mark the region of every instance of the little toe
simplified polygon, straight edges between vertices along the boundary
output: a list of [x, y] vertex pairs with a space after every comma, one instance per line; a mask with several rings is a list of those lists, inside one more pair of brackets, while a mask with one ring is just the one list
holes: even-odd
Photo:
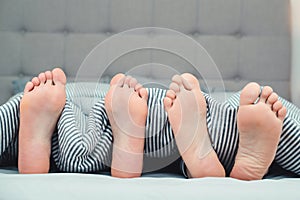
[[146, 89], [145, 88], [141, 88], [138, 92], [139, 92], [139, 96], [143, 99], [147, 101], [148, 97], [148, 93]]
[[163, 99], [165, 110], [168, 112], [172, 106], [173, 102], [173, 100], [171, 98], [167, 97], [166, 97]]
[[283, 106], [280, 110], [278, 110], [277, 114], [278, 120], [279, 118], [282, 122], [285, 118], [287, 113], [287, 111], [286, 107]]
[[24, 89], [24, 93], [32, 91], [34, 87], [34, 84], [33, 83], [29, 81], [30, 82], [26, 82], [28, 83], [26, 84]]
[[45, 83], [46, 81], [46, 76], [44, 72], [42, 74], [41, 72], [38, 76], [38, 77], [40, 81], [40, 83]]
[[259, 96], [260, 92], [260, 87], [257, 83], [253, 82], [247, 84], [243, 89], [240, 95], [240, 105], [247, 105], [254, 104]]
[[268, 98], [269, 98], [269, 96], [273, 93], [273, 89], [271, 87], [267, 86], [263, 87], [263, 88], [261, 92], [260, 99], [259, 101], [263, 103], [266, 103]]
[[113, 85], [117, 85], [122, 87], [124, 83], [125, 75], [121, 73], [120, 73], [116, 75], [111, 79], [110, 83], [111, 87]]

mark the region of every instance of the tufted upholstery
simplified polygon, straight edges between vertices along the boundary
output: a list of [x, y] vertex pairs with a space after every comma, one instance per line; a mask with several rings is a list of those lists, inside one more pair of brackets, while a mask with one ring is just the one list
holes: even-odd
[[[179, 31], [192, 37], [203, 45], [215, 61], [222, 75], [227, 91], [239, 90], [247, 81], [255, 81], [273, 86], [280, 95], [290, 99], [290, 68], [291, 63], [290, 24], [290, 0], [154, 0], [68, 0], [0, 0], [0, 103], [6, 101], [12, 94], [12, 81], [24, 77], [28, 78], [44, 70], [50, 69], [54, 66], [61, 66], [70, 78], [74, 77], [81, 63], [90, 50], [100, 42], [114, 34], [131, 28], [149, 26], [155, 26], [171, 28]], [[114, 70], [107, 72], [109, 76], [122, 70], [122, 59]]]

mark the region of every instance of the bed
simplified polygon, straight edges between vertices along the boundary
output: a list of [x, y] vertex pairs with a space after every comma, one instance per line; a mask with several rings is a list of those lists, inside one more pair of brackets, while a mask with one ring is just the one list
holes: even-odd
[[[164, 199], [283, 199], [296, 200], [300, 198], [299, 187], [299, 180], [296, 178], [268, 179], [261, 181], [253, 181], [249, 182], [241, 181], [229, 178], [221, 178], [185, 179], [179, 176], [174, 176], [174, 174], [152, 174], [134, 179], [120, 179], [111, 177], [106, 175], [60, 174], [34, 175], [1, 174], [1, 186], [0, 190], [1, 194], [1, 199], [23, 199], [21, 200], [30, 199], [68, 199], [72, 200], [79, 199]], [[8, 173], [1, 171], [0, 173]]]
[[[97, 44], [116, 34], [129, 29], [141, 27], [164, 27], [179, 31], [200, 43], [211, 56], [220, 72], [221, 80], [207, 68], [209, 84], [206, 89], [217, 99], [223, 100], [224, 91], [227, 95], [241, 89], [248, 81], [256, 81], [263, 85], [270, 85], [283, 97], [300, 106], [299, 95], [300, 90], [297, 76], [300, 70], [299, 59], [299, 33], [295, 27], [299, 23], [295, 21], [297, 1], [289, 0], [168, 0], [161, 1], [133, 0], [89, 0], [85, 1], [75, 0], [0, 0], [0, 102], [4, 103], [14, 94], [21, 90], [25, 82], [38, 73], [60, 65], [66, 73], [70, 82], [82, 81], [78, 75], [84, 59]], [[3, 167], [0, 171], [0, 199], [66, 199], [99, 198], [116, 199], [120, 198], [145, 199], [177, 199], [181, 198], [242, 199], [300, 199], [300, 179], [275, 167], [263, 180], [249, 182], [226, 178], [185, 179], [182, 175], [166, 173], [150, 173], [136, 179], [115, 179], [106, 174], [76, 174], [56, 173], [41, 175], [20, 175], [15, 168]], [[110, 67], [104, 70], [100, 81], [107, 82], [115, 73], [131, 71], [132, 66], [139, 66], [150, 60], [154, 62], [173, 67], [176, 71], [198, 73], [189, 64], [165, 52], [153, 52], [147, 51], [135, 51], [112, 62]], [[170, 74], [161, 69], [148, 68], [137, 72], [140, 80], [161, 86], [167, 85]]]

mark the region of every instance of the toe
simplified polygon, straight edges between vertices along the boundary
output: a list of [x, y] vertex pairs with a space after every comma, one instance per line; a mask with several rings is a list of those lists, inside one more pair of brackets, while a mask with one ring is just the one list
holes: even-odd
[[168, 90], [166, 94], [166, 98], [167, 97], [173, 100], [176, 98], [176, 93], [172, 90]]
[[24, 89], [24, 93], [32, 91], [34, 87], [34, 84], [31, 82], [27, 82], [27, 84], [26, 84]]
[[54, 84], [53, 80], [53, 76], [51, 71], [47, 71], [45, 72], [46, 78], [46, 83], [44, 84], [53, 85]]
[[135, 78], [131, 78], [130, 82], [129, 83], [130, 88], [134, 88], [135, 90], [135, 87], [137, 84], [138, 83], [136, 79]]
[[112, 86], [113, 85], [117, 85], [122, 87], [124, 83], [125, 77], [125, 75], [121, 73], [120, 73], [116, 75], [111, 79], [110, 85]]
[[164, 103], [165, 111], [166, 109], [167, 113], [172, 106], [172, 102], [173, 103], [172, 99], [168, 97], [165, 97], [163, 101]]
[[259, 101], [263, 103], [266, 103], [267, 101], [267, 100], [271, 94], [272, 94], [273, 90], [271, 87], [267, 86], [263, 87], [263, 88], [261, 92], [260, 99]]
[[143, 86], [139, 83], [137, 83], [134, 88], [135, 91], [139, 91]]
[[278, 100], [278, 95], [274, 92], [268, 97], [267, 102], [267, 104], [272, 108], [273, 108], [273, 104]]
[[279, 109], [277, 113], [278, 119], [280, 119], [282, 122], [284, 120], [287, 113], [287, 111], [286, 107], [283, 106], [280, 110]]
[[53, 80], [54, 84], [60, 83], [64, 85], [65, 85], [67, 81], [66, 76], [62, 69], [58, 68], [56, 68], [52, 70], [52, 72]]
[[276, 114], [283, 106], [281, 101], [277, 101], [273, 104], [272, 109]]
[[141, 88], [138, 92], [139, 92], [139, 96], [146, 101], [148, 100], [148, 93], [146, 89], [145, 88]]
[[259, 96], [260, 92], [260, 86], [256, 83], [252, 82], [248, 84], [243, 88], [243, 89], [240, 95], [240, 105], [245, 105], [254, 104]]
[[40, 83], [45, 83], [46, 81], [46, 77], [45, 73], [40, 73], [38, 77], [40, 81]]
[[174, 91], [176, 93], [180, 92], [180, 88], [178, 84], [174, 82], [172, 82], [169, 87], [169, 89]]
[[45, 73], [47, 81], [50, 80], [52, 80], [53, 79], [52, 74], [52, 72], [50, 71], [46, 71]]
[[130, 82], [132, 78], [131, 76], [126, 76], [124, 83], [124, 86], [127, 86], [129, 89], [130, 85]]
[[174, 75], [172, 78], [172, 82], [176, 83], [179, 87], [182, 85], [182, 77], [178, 75]]
[[182, 84], [185, 89], [190, 91], [190, 90], [194, 89], [193, 88], [189, 82], [189, 81], [184, 78], [182, 78]]
[[199, 81], [198, 80], [195, 76], [189, 73], [185, 73], [180, 76], [183, 78], [183, 84], [185, 88], [185, 89], [190, 90], [194, 88], [196, 88], [200, 89]]
[[40, 79], [39, 81], [38, 77], [33, 77], [35, 78], [32, 78], [31, 82], [32, 82], [34, 86], [39, 86], [40, 84]]

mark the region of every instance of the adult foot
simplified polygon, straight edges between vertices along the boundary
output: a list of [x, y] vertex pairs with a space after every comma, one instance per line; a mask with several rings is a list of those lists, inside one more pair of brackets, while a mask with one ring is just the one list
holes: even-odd
[[263, 88], [260, 95], [260, 86], [256, 83], [250, 83], [241, 91], [240, 101], [240, 105], [237, 116], [237, 122], [239, 133], [239, 145], [234, 166], [230, 175], [231, 177], [246, 180], [255, 180], [262, 179], [274, 159], [282, 130], [283, 121], [286, 115], [286, 109], [278, 99], [278, 95], [273, 92], [272, 88], [267, 86]]
[[145, 128], [147, 113], [147, 103], [148, 95], [146, 89], [133, 78], [129, 76], [125, 76], [124, 74], [119, 74], [114, 76], [110, 84], [110, 88], [105, 98], [105, 106], [112, 129], [114, 139], [113, 144], [113, 148], [111, 168], [111, 173], [113, 177], [127, 178], [138, 177], [142, 174], [143, 162], [144, 141], [145, 133]]
[[182, 157], [187, 167], [189, 177], [196, 178], [211, 176], [216, 177], [224, 177], [225, 175], [224, 169], [219, 161], [217, 156], [211, 145], [211, 142], [208, 134], [206, 116], [206, 101], [200, 89], [198, 80], [191, 74], [186, 73], [180, 76], [176, 75], [172, 78], [172, 82], [164, 100], [164, 105], [168, 115], [169, 121], [173, 130], [177, 146]]
[[20, 117], [19, 140], [19, 160], [18, 165], [20, 173], [47, 173], [49, 170], [49, 165], [51, 146], [51, 138], [56, 126], [57, 121], [65, 104], [66, 98], [65, 86], [66, 82], [66, 77], [64, 73], [61, 69], [57, 68], [54, 70], [39, 74], [39, 76], [34, 78], [26, 84], [24, 91], [24, 95], [20, 103]]

